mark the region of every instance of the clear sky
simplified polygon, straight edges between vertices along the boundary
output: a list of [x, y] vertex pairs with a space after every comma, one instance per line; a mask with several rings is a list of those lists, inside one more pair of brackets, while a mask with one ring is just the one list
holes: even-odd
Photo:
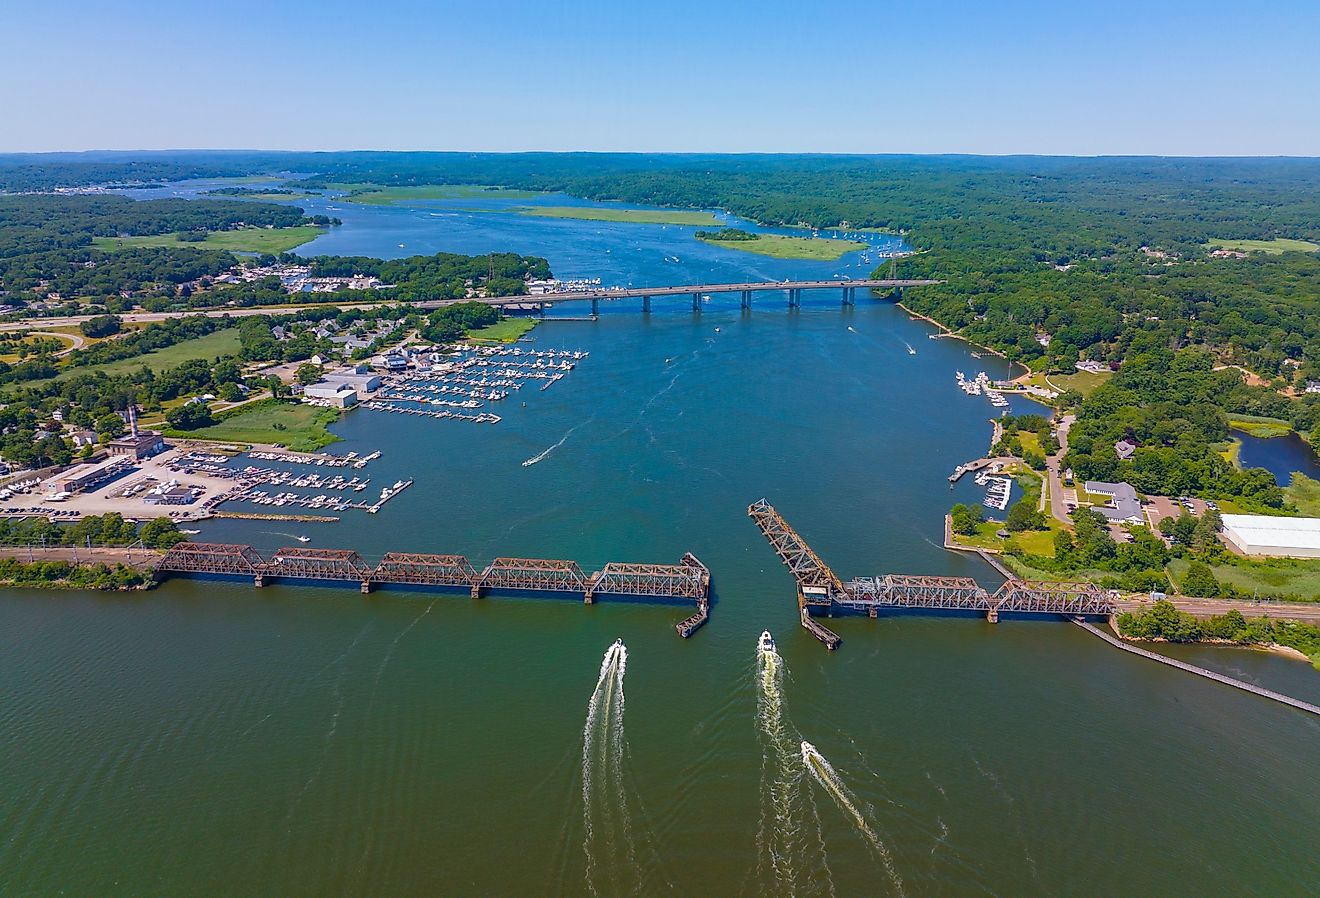
[[1219, 155], [1320, 154], [1320, 0], [1258, 0], [1254, 3], [1170, 0], [918, 0], [906, 4], [809, 0], [669, 0], [644, 5], [620, 0], [452, 0], [135, 2], [12, 0], [4, 13], [5, 49], [0, 55], [0, 151], [172, 148], [912, 152]]

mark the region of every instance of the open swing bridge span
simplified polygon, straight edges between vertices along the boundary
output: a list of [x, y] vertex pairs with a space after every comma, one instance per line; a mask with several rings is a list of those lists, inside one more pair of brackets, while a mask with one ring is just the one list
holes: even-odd
[[154, 568], [157, 580], [169, 574], [249, 577], [258, 588], [271, 580], [358, 584], [362, 593], [386, 585], [464, 589], [475, 599], [491, 591], [580, 594], [588, 605], [599, 596], [634, 596], [695, 603], [696, 612], [675, 626], [681, 636], [688, 637], [706, 621], [709, 612], [710, 572], [692, 553], [685, 553], [677, 564], [609, 563], [589, 577], [574, 560], [498, 557], [480, 570], [464, 556], [407, 552], [388, 552], [374, 566], [354, 550], [284, 547], [266, 557], [249, 545], [185, 542], [170, 548]]
[[1115, 613], [1115, 600], [1092, 583], [1078, 582], [1030, 581], [1010, 578], [992, 593], [970, 578], [906, 575], [895, 574], [842, 581], [767, 500], [762, 499], [747, 508], [751, 517], [795, 579], [802, 625], [830, 649], [837, 648], [842, 639], [813, 618], [813, 614], [832, 615], [835, 610], [863, 612], [875, 618], [882, 609], [979, 612], [995, 623], [1001, 613], [1080, 617], [1107, 617]]

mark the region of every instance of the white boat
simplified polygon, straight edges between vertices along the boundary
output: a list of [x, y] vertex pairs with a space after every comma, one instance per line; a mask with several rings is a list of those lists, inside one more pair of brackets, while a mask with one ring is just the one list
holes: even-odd
[[823, 766], [823, 759], [815, 746], [804, 740], [800, 744], [801, 754], [804, 764], [814, 764], [818, 767]]
[[303, 535], [301, 535], [294, 538], [301, 543], [305, 543], [310, 541], [310, 537]]
[[761, 632], [758, 642], [758, 651], [763, 654], [775, 653], [776, 647], [769, 630]]

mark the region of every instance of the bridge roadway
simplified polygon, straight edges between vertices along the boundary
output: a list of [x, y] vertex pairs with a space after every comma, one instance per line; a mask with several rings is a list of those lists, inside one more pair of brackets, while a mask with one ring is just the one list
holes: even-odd
[[802, 625], [829, 648], [836, 649], [842, 639], [810, 617], [812, 612], [830, 614], [837, 609], [863, 612], [875, 618], [882, 609], [952, 610], [982, 613], [992, 622], [997, 622], [1001, 613], [1108, 617], [1115, 612], [1115, 600], [1093, 584], [1044, 581], [1028, 581], [1010, 577], [992, 594], [971, 578], [919, 576], [891, 574], [880, 577], [856, 578], [844, 583], [764, 498], [748, 507], [748, 513], [797, 581]]
[[[835, 289], [842, 291], [844, 305], [854, 305], [856, 289], [899, 289], [942, 283], [934, 280], [872, 279], [834, 279], [822, 280], [745, 282], [733, 284], [697, 284], [665, 287], [615, 288], [547, 294], [486, 297], [478, 300], [498, 307], [533, 306], [565, 302], [589, 301], [596, 311], [600, 302], [641, 297], [645, 311], [649, 309], [651, 297], [693, 297], [693, 308], [699, 311], [701, 295], [719, 293], [741, 293], [743, 308], [751, 308], [751, 292], [784, 291], [789, 293], [789, 307], [799, 307], [802, 290]], [[293, 303], [277, 306], [127, 313], [119, 317], [130, 323], [151, 323], [193, 315], [242, 318], [257, 315], [281, 315], [313, 309], [364, 309], [387, 305], [399, 305], [396, 301], [344, 303]], [[30, 318], [0, 323], [0, 331], [27, 330], [35, 327], [74, 326], [96, 316], [79, 315], [42, 318]], [[414, 305], [424, 309], [434, 309], [470, 300], [464, 299], [425, 300]]]
[[711, 573], [701, 561], [689, 552], [675, 565], [612, 562], [588, 577], [576, 562], [567, 560], [501, 557], [479, 570], [462, 555], [390, 552], [374, 567], [353, 550], [283, 547], [267, 558], [248, 545], [186, 542], [173, 547], [155, 564], [154, 575], [158, 580], [167, 574], [194, 574], [250, 577], [258, 588], [269, 579], [356, 583], [365, 594], [378, 585], [406, 585], [467, 589], [474, 599], [495, 590], [581, 594], [588, 605], [599, 595], [641, 596], [695, 602], [697, 612], [675, 626], [680, 636], [688, 637], [708, 619]]

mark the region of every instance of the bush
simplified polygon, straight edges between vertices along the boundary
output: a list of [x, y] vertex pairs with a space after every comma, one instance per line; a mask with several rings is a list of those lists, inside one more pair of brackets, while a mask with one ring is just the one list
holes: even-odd
[[112, 315], [104, 315], [94, 317], [80, 324], [80, 329], [84, 336], [91, 338], [104, 338], [120, 332], [122, 325], [121, 319]]

